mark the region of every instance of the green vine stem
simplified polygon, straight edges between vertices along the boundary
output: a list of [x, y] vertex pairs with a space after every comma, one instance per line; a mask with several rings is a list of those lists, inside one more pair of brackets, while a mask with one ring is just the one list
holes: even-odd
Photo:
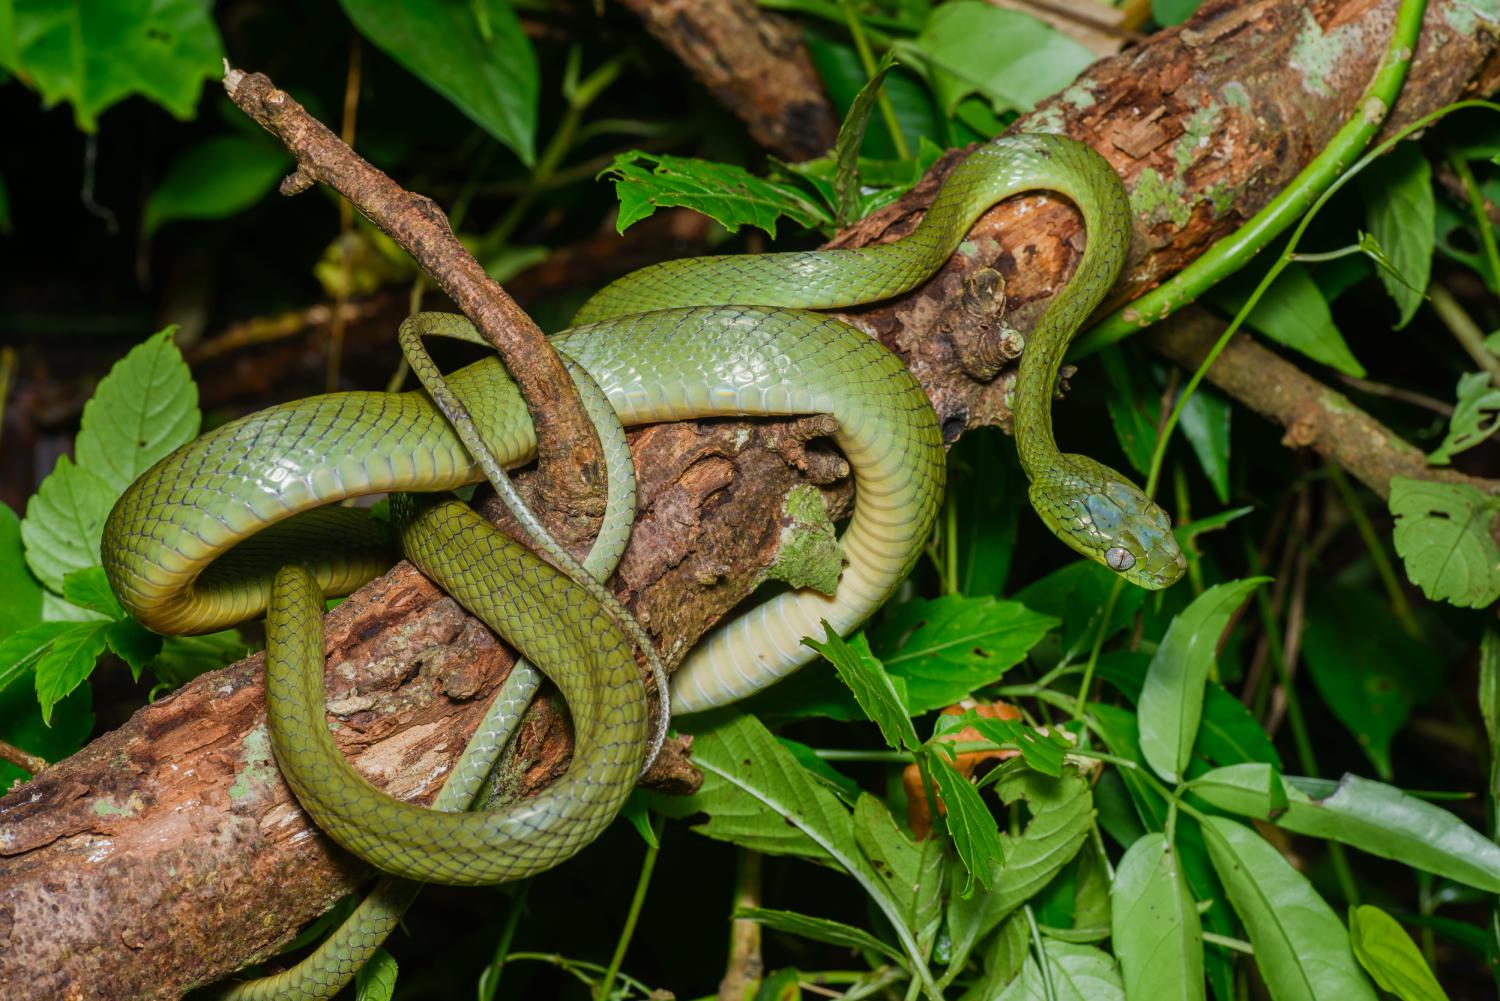
[[1215, 284], [1237, 271], [1308, 210], [1321, 193], [1339, 178], [1345, 167], [1375, 136], [1401, 88], [1414, 54], [1426, 7], [1426, 0], [1402, 0], [1384, 60], [1359, 103], [1357, 111], [1303, 171], [1251, 220], [1158, 288], [1105, 318], [1076, 341], [1069, 355], [1076, 360], [1145, 329], [1198, 298]]

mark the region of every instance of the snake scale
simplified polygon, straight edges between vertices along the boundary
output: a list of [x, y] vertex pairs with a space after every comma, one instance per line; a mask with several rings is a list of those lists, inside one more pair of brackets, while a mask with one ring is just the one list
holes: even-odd
[[[517, 879], [561, 862], [594, 838], [622, 806], [648, 746], [647, 721], [630, 635], [591, 590], [506, 537], [452, 497], [432, 496], [484, 478], [482, 466], [428, 392], [329, 394], [275, 407], [224, 425], [165, 457], [127, 490], [108, 517], [101, 553], [117, 597], [144, 625], [161, 632], [198, 634], [267, 615], [267, 711], [276, 757], [300, 801], [325, 832], [370, 863], [406, 879], [474, 884]], [[917, 229], [898, 242], [864, 248], [691, 259], [654, 265], [614, 282], [585, 303], [571, 328], [552, 339], [580, 382], [598, 384], [593, 415], [609, 460], [612, 510], [586, 570], [606, 578], [622, 550], [634, 504], [629, 454], [599, 400], [626, 426], [694, 418], [832, 414], [839, 425], [834, 439], [854, 470], [857, 503], [842, 540], [847, 562], [834, 594], [785, 592], [718, 627], [690, 652], [671, 679], [672, 710], [692, 713], [740, 699], [794, 670], [813, 655], [800, 641], [827, 623], [846, 634], [890, 596], [916, 562], [939, 509], [945, 474], [944, 446], [930, 401], [901, 360], [863, 332], [815, 310], [873, 302], [914, 288], [948, 258], [982, 211], [1015, 193], [1046, 189], [1068, 196], [1084, 217], [1088, 243], [1071, 281], [1050, 302], [1028, 338], [1015, 391], [1014, 427], [1032, 504], [1045, 523], [1074, 549], [1146, 588], [1169, 586], [1185, 568], [1166, 514], [1124, 477], [1086, 457], [1059, 453], [1051, 432], [1050, 403], [1067, 343], [1115, 282], [1129, 246], [1129, 205], [1116, 174], [1096, 152], [1068, 138], [1040, 134], [1004, 137], [978, 149], [949, 175]], [[514, 671], [432, 811], [398, 801], [367, 784], [340, 755], [323, 720], [323, 598], [348, 593], [386, 569], [402, 553], [559, 685], [573, 720], [577, 747], [567, 774], [535, 797], [494, 809], [463, 812], [538, 680], [529, 665]], [[329, 997], [385, 936], [414, 890], [389, 879], [324, 946], [294, 971], [230, 988], [233, 997]], [[527, 462], [536, 448], [524, 403], [498, 360], [489, 357], [445, 377], [472, 423], [471, 443], [507, 467]], [[393, 493], [389, 525], [336, 502], [384, 491]], [[416, 333], [458, 333], [462, 320], [421, 315], [408, 321]]]

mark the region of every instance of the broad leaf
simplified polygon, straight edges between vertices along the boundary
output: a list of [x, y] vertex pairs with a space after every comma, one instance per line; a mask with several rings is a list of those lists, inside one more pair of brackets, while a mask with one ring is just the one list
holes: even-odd
[[394, 996], [398, 972], [398, 964], [392, 955], [383, 948], [378, 947], [370, 958], [357, 972], [355, 978], [356, 1001], [390, 1001]]
[[1448, 1001], [1446, 995], [1415, 943], [1395, 919], [1379, 908], [1368, 904], [1351, 909], [1349, 920], [1351, 944], [1356, 958], [1380, 987], [1403, 1001]]
[[1500, 556], [1490, 530], [1500, 507], [1500, 500], [1466, 484], [1441, 483], [1398, 476], [1391, 479], [1389, 507], [1396, 520], [1393, 542], [1409, 577], [1430, 599], [1447, 601], [1461, 607], [1485, 607], [1500, 597]]
[[1456, 387], [1457, 403], [1449, 424], [1448, 432], [1439, 447], [1430, 454], [1428, 461], [1435, 465], [1448, 465], [1454, 455], [1484, 443], [1500, 429], [1500, 388], [1493, 387], [1490, 375], [1483, 371], [1463, 374]]
[[174, 161], [146, 201], [142, 226], [148, 236], [169, 221], [222, 219], [248, 209], [269, 193], [293, 164], [292, 157], [278, 146], [257, 136], [237, 134], [228, 134], [207, 139], [188, 149]]
[[1151, 6], [1152, 18], [1160, 25], [1164, 27], [1174, 26], [1185, 22], [1199, 7], [1204, 0], [1151, 0]]
[[1184, 611], [1174, 618], [1150, 665], [1139, 703], [1142, 752], [1155, 771], [1171, 782], [1181, 777], [1190, 759], [1201, 718], [1205, 682], [1216, 657], [1218, 644], [1230, 617], [1256, 587], [1269, 578], [1252, 578], [1215, 585], [1196, 598]]
[[1017, 912], [1003, 922], [980, 950], [983, 961], [983, 973], [962, 996], [961, 1001], [988, 1001], [999, 996], [1002, 989], [1016, 980], [1021, 974], [1029, 953], [1029, 933], [1023, 913]]
[[69, 573], [99, 565], [103, 524], [118, 494], [102, 477], [76, 465], [64, 454], [28, 502], [21, 528], [28, 563], [38, 579], [52, 591], [62, 593], [64, 577]]
[[992, 598], [947, 595], [934, 599], [915, 599], [888, 607], [880, 625], [869, 632], [872, 648], [878, 651], [887, 671], [905, 681], [908, 709], [914, 714], [954, 704], [974, 691], [996, 681], [1021, 660], [1044, 635], [1058, 624], [1056, 619], [1034, 612], [1020, 603]]
[[967, 897], [976, 881], [983, 890], [988, 890], [991, 863], [1004, 862], [996, 820], [973, 784], [953, 766], [942, 750], [938, 749], [927, 756], [930, 773], [941, 797], [947, 820], [947, 826], [962, 865], [969, 875], [963, 894]]
[[903, 904], [904, 921], [912, 930], [924, 954], [928, 950], [941, 922], [945, 872], [944, 846], [942, 839], [930, 837], [915, 845], [900, 828], [882, 801], [865, 793], [855, 804], [853, 829], [856, 842], [872, 867], [889, 889], [893, 900]]
[[100, 113], [116, 103], [138, 93], [184, 120], [194, 116], [204, 81], [222, 74], [223, 46], [211, 14], [210, 0], [116, 0], [92, 3], [60, 3], [53, 0], [15, 0], [8, 4], [14, 17], [9, 40], [0, 40], [0, 64], [35, 88], [48, 106], [69, 100], [79, 129], [93, 133]]
[[59, 632], [49, 647], [34, 663], [36, 693], [44, 722], [50, 722], [53, 707], [73, 691], [89, 676], [106, 647], [109, 622], [90, 622], [86, 623], [69, 623], [66, 630]]
[[[43, 589], [25, 562], [19, 519], [7, 505], [0, 503], [0, 590], [4, 595], [4, 600], [0, 602], [0, 641], [21, 630], [35, 625], [41, 621], [42, 599]], [[0, 679], [3, 679], [4, 664], [0, 662]]]
[[1268, 820], [1286, 809], [1288, 798], [1277, 770], [1267, 763], [1251, 762], [1214, 769], [1192, 780], [1189, 788], [1208, 802], [1221, 809], [1262, 820]]
[[[1326, 300], [1304, 267], [1294, 264], [1284, 269], [1252, 309], [1246, 321], [1251, 327], [1280, 344], [1298, 351], [1315, 361], [1349, 375], [1363, 377], [1366, 371], [1351, 352], [1335, 323]], [[1239, 286], [1221, 287], [1212, 298], [1233, 310], [1238, 310], [1248, 298], [1248, 292]]]
[[1225, 818], [1209, 817], [1201, 825], [1213, 864], [1254, 946], [1257, 966], [1274, 1001], [1375, 1001], [1375, 994], [1356, 963], [1343, 925], [1303, 875], [1297, 872], [1278, 851], [1248, 827]]
[[905, 965], [905, 958], [901, 952], [862, 929], [834, 920], [781, 910], [748, 907], [736, 909], [731, 916], [735, 918], [754, 921], [766, 927], [818, 941], [859, 950], [870, 951], [888, 958], [901, 965]]
[[1380, 280], [1398, 307], [1399, 317], [1396, 329], [1405, 327], [1423, 301], [1423, 290], [1428, 285], [1435, 242], [1435, 203], [1430, 166], [1415, 143], [1402, 143], [1372, 163], [1357, 178], [1366, 206], [1367, 226], [1396, 275], [1388, 273], [1384, 267], [1376, 269]]
[[1227, 504], [1229, 497], [1229, 471], [1231, 406], [1225, 397], [1205, 386], [1200, 386], [1189, 399], [1182, 412], [1180, 419], [1181, 428], [1221, 504]]
[[0, 692], [13, 682], [25, 676], [35, 662], [50, 650], [54, 642], [61, 636], [74, 628], [75, 623], [55, 621], [39, 623], [17, 631], [0, 640]]
[[474, 0], [468, 3], [449, 2], [434, 4], [426, 0], [339, 0], [343, 8], [360, 33], [451, 103], [530, 166], [534, 160], [539, 91], [539, 74], [535, 54], [515, 12], [505, 0]]
[[103, 567], [91, 567], [70, 573], [64, 578], [63, 595], [65, 599], [77, 606], [99, 613], [113, 620], [122, 619], [125, 614], [109, 585]]
[[1203, 947], [1200, 917], [1176, 856], [1163, 834], [1152, 832], [1132, 845], [1117, 867], [1111, 894], [1112, 947], [1122, 967], [1125, 996], [1163, 1001], [1201, 1001], [1204, 997]]
[[1274, 820], [1279, 826], [1296, 833], [1333, 840], [1492, 893], [1500, 892], [1500, 848], [1447, 810], [1386, 784], [1346, 774], [1337, 784], [1324, 780], [1286, 777], [1287, 810]]
[[825, 209], [795, 185], [757, 178], [739, 166], [698, 159], [636, 151], [619, 154], [601, 176], [612, 176], [620, 206], [616, 224], [619, 233], [663, 207], [682, 206], [711, 217], [733, 234], [743, 225], [756, 226], [775, 238], [777, 220], [783, 216], [802, 226], [812, 228], [832, 221]]
[[887, 744], [894, 749], [916, 750], [922, 744], [907, 712], [903, 698], [879, 661], [871, 654], [863, 633], [857, 634], [847, 643], [824, 620], [825, 639], [821, 642], [808, 638], [803, 638], [803, 643], [821, 654], [832, 663], [841, 679], [848, 686], [868, 718], [877, 724]]
[[1020, 976], [998, 995], [997, 1001], [1126, 1001], [1117, 965], [1109, 955], [1096, 948], [1044, 938], [1041, 949], [1047, 960], [1052, 989], [1048, 990], [1035, 956], [1028, 956]]
[[1130, 463], [1142, 476], [1148, 473], [1158, 437], [1161, 397], [1144, 370], [1143, 358], [1127, 346], [1109, 346], [1100, 352], [1100, 359], [1107, 377], [1105, 402], [1117, 439]]

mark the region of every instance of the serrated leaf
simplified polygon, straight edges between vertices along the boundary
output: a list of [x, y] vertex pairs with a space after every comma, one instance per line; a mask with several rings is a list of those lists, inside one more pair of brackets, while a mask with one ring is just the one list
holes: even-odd
[[75, 624], [67, 622], [42, 622], [13, 633], [0, 641], [0, 692], [24, 675], [35, 661], [48, 652], [56, 639], [73, 628]]
[[904, 704], [904, 700], [878, 659], [871, 654], [863, 633], [856, 634], [850, 641], [843, 640], [825, 620], [822, 624], [826, 633], [823, 643], [806, 636], [802, 642], [825, 657], [835, 668], [841, 680], [848, 686], [867, 717], [877, 724], [887, 744], [894, 749], [916, 750], [921, 744]]
[[878, 650], [886, 670], [906, 683], [907, 708], [914, 714], [954, 704], [972, 692], [1002, 678], [1058, 621], [1033, 611], [1020, 603], [992, 598], [945, 595], [934, 600], [916, 599], [888, 607], [879, 626], [868, 633], [874, 649]]
[[1380, 280], [1398, 307], [1399, 317], [1396, 329], [1404, 328], [1423, 302], [1423, 292], [1429, 281], [1435, 241], [1435, 201], [1429, 164], [1415, 143], [1402, 143], [1369, 165], [1357, 178], [1365, 202], [1367, 226], [1395, 274], [1388, 273], [1384, 267], [1377, 269]]
[[977, 713], [970, 712], [958, 717], [949, 715], [940, 718], [938, 730], [939, 734], [972, 727], [986, 740], [996, 744], [1014, 746], [1021, 754], [1027, 765], [1037, 771], [1055, 778], [1061, 776], [1064, 757], [1073, 746], [1056, 729], [1043, 733], [1016, 720], [982, 716]]
[[619, 154], [600, 175], [613, 177], [620, 208], [615, 227], [622, 233], [631, 225], [653, 214], [657, 208], [676, 206], [688, 208], [714, 219], [733, 234], [743, 225], [756, 226], [775, 238], [777, 220], [784, 216], [807, 229], [830, 223], [833, 219], [823, 207], [794, 185], [758, 178], [737, 165], [636, 151]]
[[1269, 579], [1264, 577], [1228, 582], [1209, 588], [1173, 619], [1150, 665], [1139, 703], [1141, 749], [1152, 768], [1169, 781], [1176, 781], [1183, 773], [1190, 759], [1198, 732], [1208, 674], [1216, 658], [1218, 644], [1232, 614], [1257, 586]]
[[883, 802], [874, 796], [862, 793], [855, 804], [853, 830], [856, 842], [874, 870], [888, 887], [894, 900], [902, 903], [905, 920], [925, 954], [937, 932], [942, 916], [943, 892], [945, 888], [945, 863], [943, 843], [939, 838], [928, 838], [915, 845], [898, 826]]
[[67, 628], [59, 632], [44, 653], [34, 663], [36, 693], [44, 722], [50, 722], [53, 707], [87, 679], [106, 647], [108, 622], [70, 623]]
[[[112, 492], [111, 502], [156, 461], [197, 436], [201, 424], [196, 384], [171, 335], [176, 328], [168, 327], [136, 346], [111, 368], [85, 406], [75, 448], [78, 465], [100, 477]], [[96, 545], [94, 563], [98, 562]]]
[[1461, 375], [1456, 390], [1457, 401], [1444, 441], [1427, 457], [1430, 464], [1448, 465], [1453, 456], [1485, 442], [1500, 429], [1500, 388], [1493, 386], [1488, 372], [1474, 372]]
[[946, 114], [953, 115], [964, 97], [975, 93], [988, 100], [996, 113], [1014, 110], [1024, 112], [1069, 85], [1095, 58], [1086, 48], [1032, 16], [973, 0], [955, 0], [935, 8], [915, 39], [897, 41], [897, 51], [926, 69], [929, 81]]
[[[0, 640], [41, 622], [43, 589], [26, 564], [20, 529], [20, 521], [8, 505], [0, 502], [0, 592], [5, 596], [0, 602]], [[3, 663], [0, 663], [0, 677], [3, 677]]]
[[159, 654], [163, 646], [163, 637], [146, 629], [133, 619], [126, 617], [111, 623], [106, 630], [106, 641], [109, 649], [123, 660], [130, 669], [134, 680], [139, 681], [145, 666]]
[[76, 465], [64, 454], [29, 500], [21, 528], [28, 564], [39, 580], [52, 591], [62, 593], [64, 576], [69, 573], [98, 565], [103, 524], [117, 495], [102, 477]]
[[1391, 479], [1389, 509], [1395, 517], [1394, 545], [1403, 562], [1408, 576], [1430, 599], [1447, 601], [1460, 607], [1485, 607], [1500, 597], [1500, 554], [1490, 533], [1500, 500], [1467, 484], [1441, 483], [1398, 476]]
[[250, 208], [270, 192], [294, 163], [293, 158], [281, 148], [254, 135], [227, 134], [207, 139], [189, 148], [174, 160], [147, 199], [144, 210], [142, 226], [147, 236], [173, 220], [209, 220], [225, 218]]
[[834, 147], [835, 170], [832, 185], [836, 213], [835, 220], [840, 227], [846, 227], [861, 218], [861, 182], [858, 162], [870, 115], [881, 92], [887, 74], [894, 64], [894, 55], [888, 51], [869, 80], [857, 93], [841, 124]]
[[1021, 975], [1029, 953], [1029, 933], [1023, 913], [1017, 912], [1003, 922], [985, 943], [981, 952], [983, 959], [983, 973], [964, 994], [961, 1001], [988, 1001], [999, 996], [1001, 991]]
[[731, 918], [754, 921], [766, 927], [818, 941], [859, 950], [871, 951], [891, 959], [899, 965], [905, 966], [905, 957], [901, 952], [862, 929], [833, 920], [782, 910], [748, 907], [741, 907], [732, 912]]
[[398, 965], [394, 957], [382, 947], [377, 947], [376, 951], [356, 974], [355, 981], [356, 1001], [390, 1001], [394, 996], [398, 972]]
[[1118, 865], [1111, 891], [1112, 947], [1121, 965], [1125, 996], [1163, 1001], [1200, 1001], [1204, 998], [1203, 943], [1200, 917], [1176, 855], [1163, 834], [1151, 832], [1132, 845]]
[[1275, 848], [1246, 826], [1224, 818], [1208, 817], [1201, 824], [1212, 862], [1239, 917], [1249, 932], [1258, 967], [1274, 1001], [1324, 1001], [1333, 997], [1345, 1001], [1375, 1001], [1374, 993], [1355, 961], [1342, 923], [1309, 883]]
[[113, 620], [122, 619], [125, 614], [109, 585], [108, 580], [102, 567], [95, 566], [72, 572], [66, 575], [63, 582], [63, 597], [74, 605], [99, 613]]
[[433, 4], [427, 0], [340, 0], [341, 6], [361, 34], [465, 114], [529, 166], [534, 163], [540, 82], [536, 56], [516, 13], [505, 0], [479, 0]]
[[976, 882], [982, 890], [988, 890], [991, 862], [1003, 863], [1004, 859], [1000, 842], [997, 822], [973, 784], [957, 770], [940, 749], [928, 755], [929, 771], [941, 797], [947, 820], [947, 827], [962, 865], [969, 875], [962, 895], [968, 896]]
[[1331, 840], [1493, 893], [1500, 892], [1500, 848], [1448, 811], [1384, 783], [1346, 774], [1337, 784], [1328, 781], [1286, 776], [1287, 810], [1275, 818], [1276, 825], [1297, 833]]
[[1380, 987], [1403, 1001], [1447, 1001], [1447, 996], [1414, 942], [1397, 921], [1384, 911], [1371, 905], [1362, 905], [1351, 909], [1349, 919], [1351, 944], [1356, 958]]
[[106, 3], [58, 3], [51, 0], [14, 0], [11, 45], [0, 43], [0, 63], [39, 92], [46, 106], [69, 100], [79, 129], [94, 132], [99, 114], [114, 104], [137, 93], [158, 104], [182, 120], [194, 116], [204, 80], [222, 73], [223, 46], [211, 14], [210, 0], [118, 0]]
[[1023, 798], [1032, 817], [1018, 836], [1003, 832], [1000, 837], [1005, 864], [992, 866], [988, 877], [993, 890], [964, 899], [957, 891], [949, 895], [947, 917], [952, 943], [949, 969], [962, 968], [973, 948], [1010, 914], [1037, 894], [1074, 858], [1087, 837], [1093, 821], [1092, 798], [1087, 780], [1071, 769], [1059, 780], [1031, 771], [1021, 771], [998, 782], [994, 788], [1002, 803], [1011, 806]]

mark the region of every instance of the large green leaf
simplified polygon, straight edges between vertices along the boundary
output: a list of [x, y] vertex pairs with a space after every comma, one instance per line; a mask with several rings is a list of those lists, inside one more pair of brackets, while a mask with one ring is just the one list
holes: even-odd
[[1296, 833], [1332, 840], [1493, 893], [1500, 893], [1500, 848], [1447, 810], [1382, 783], [1347, 774], [1337, 782], [1287, 776], [1284, 783], [1288, 799], [1286, 811], [1274, 819], [1279, 826]]
[[1203, 947], [1201, 921], [1178, 860], [1164, 834], [1152, 832], [1133, 844], [1118, 864], [1111, 892], [1112, 947], [1121, 965], [1126, 996], [1161, 1001], [1199, 1001], [1204, 998]]
[[856, 842], [874, 870], [888, 887], [894, 900], [903, 904], [904, 919], [925, 954], [928, 950], [941, 923], [945, 875], [944, 843], [940, 838], [930, 837], [915, 845], [898, 826], [883, 802], [874, 796], [863, 793], [855, 804], [853, 830]]
[[94, 132], [100, 112], [137, 93], [161, 105], [178, 118], [187, 119], [194, 115], [204, 80], [222, 73], [223, 46], [212, 18], [210, 0], [10, 0], [13, 22], [10, 44], [0, 40], [0, 65], [35, 87], [47, 105], [70, 101], [79, 129]]
[[894, 749], [915, 751], [922, 743], [907, 712], [903, 696], [878, 660], [871, 654], [863, 633], [857, 634], [850, 642], [841, 638], [825, 620], [823, 624], [826, 638], [821, 642], [805, 637], [803, 643], [824, 656], [835, 668], [840, 678], [849, 688], [866, 715], [877, 724], [887, 744]]
[[[1363, 377], [1366, 371], [1351, 352], [1334, 321], [1326, 299], [1304, 267], [1294, 264], [1284, 269], [1252, 309], [1246, 321], [1253, 328], [1276, 342], [1300, 352], [1313, 360], [1349, 375]], [[1238, 310], [1248, 297], [1248, 291], [1239, 284], [1217, 289], [1211, 298], [1232, 310]]]
[[1454, 412], [1450, 419], [1448, 432], [1439, 447], [1430, 454], [1429, 462], [1436, 465], [1448, 465], [1454, 455], [1488, 441], [1500, 428], [1500, 388], [1494, 387], [1489, 373], [1480, 371], [1461, 375], [1456, 389], [1457, 401]]
[[1227, 504], [1229, 499], [1230, 428], [1232, 409], [1227, 399], [1209, 387], [1200, 386], [1187, 401], [1179, 420], [1183, 432], [1221, 504]]
[[1380, 280], [1398, 307], [1399, 317], [1396, 330], [1406, 326], [1423, 301], [1423, 292], [1429, 281], [1435, 241], [1435, 203], [1430, 166], [1415, 143], [1407, 142], [1398, 145], [1359, 174], [1358, 181], [1366, 206], [1366, 217], [1370, 232], [1383, 251], [1385, 259], [1397, 274], [1391, 274], [1384, 267], [1376, 269]]
[[[0, 640], [41, 622], [42, 588], [26, 564], [20, 529], [20, 521], [8, 505], [0, 502], [0, 590], [4, 595], [4, 600], [0, 602]], [[3, 678], [3, 664], [0, 664], [0, 678]]]
[[1148, 473], [1157, 442], [1161, 399], [1160, 394], [1151, 383], [1139, 354], [1130, 350], [1130, 345], [1108, 346], [1099, 354], [1107, 379], [1105, 402], [1117, 439], [1130, 463], [1142, 476]]
[[1040, 101], [1067, 87], [1095, 58], [1085, 47], [1030, 15], [973, 0], [954, 0], [936, 7], [915, 39], [897, 42], [898, 51], [926, 69], [934, 91], [947, 114], [952, 115], [964, 97], [976, 93], [989, 101], [996, 113], [1013, 110], [1028, 111]]
[[653, 214], [658, 207], [684, 206], [714, 219], [733, 234], [743, 225], [756, 226], [775, 238], [777, 221], [782, 215], [809, 229], [832, 221], [826, 209], [796, 185], [758, 178], [736, 165], [637, 151], [619, 154], [601, 176], [612, 176], [620, 206], [616, 222], [618, 232]]
[[872, 647], [879, 653], [887, 671], [905, 682], [908, 708], [914, 714], [954, 704], [976, 690], [997, 681], [1027, 653], [1058, 621], [1033, 611], [1020, 603], [992, 598], [945, 595], [935, 599], [915, 599], [888, 607], [880, 625], [869, 632]]
[[50, 722], [53, 707], [71, 693], [89, 676], [106, 647], [109, 622], [97, 621], [70, 624], [53, 639], [50, 646], [34, 663], [36, 694], [44, 722]]
[[377, 947], [376, 951], [358, 971], [355, 978], [356, 1001], [390, 1001], [394, 996], [398, 972], [398, 964], [394, 957], [383, 948]]
[[16, 631], [0, 640], [0, 692], [12, 683], [25, 676], [35, 662], [49, 651], [57, 639], [74, 628], [77, 623], [47, 620]]
[[512, 7], [503, 0], [474, 0], [470, 2], [418, 0], [340, 0], [341, 6], [361, 34], [453, 104], [529, 166], [534, 162], [539, 90], [539, 74], [535, 53]]
[[950, 968], [961, 968], [975, 946], [1008, 915], [1042, 890], [1075, 856], [1086, 839], [1093, 820], [1092, 798], [1087, 780], [1070, 770], [1059, 780], [1026, 769], [999, 781], [995, 788], [1003, 803], [1011, 805], [1024, 798], [1032, 818], [1019, 835], [1000, 834], [1004, 863], [993, 866], [987, 879], [993, 890], [964, 899], [957, 891], [949, 896], [947, 915], [951, 943]]
[[1034, 956], [1028, 956], [1020, 976], [998, 995], [997, 1001], [1126, 1001], [1118, 967], [1110, 956], [1097, 948], [1044, 938], [1041, 947], [1047, 961], [1052, 990], [1048, 990], [1039, 965]]
[[1375, 994], [1355, 961], [1344, 926], [1308, 881], [1289, 864], [1278, 851], [1248, 827], [1226, 818], [1210, 817], [1203, 821], [1202, 828], [1212, 862], [1254, 946], [1257, 966], [1274, 1001], [1375, 1001]]
[[1192, 780], [1189, 786], [1194, 793], [1221, 809], [1262, 820], [1268, 820], [1286, 809], [1288, 797], [1276, 767], [1262, 762], [1248, 762], [1214, 769]]
[[184, 219], [209, 220], [224, 218], [248, 209], [271, 191], [293, 163], [292, 157], [278, 146], [258, 136], [235, 133], [209, 138], [188, 149], [173, 162], [146, 201], [143, 222], [144, 231], [150, 235], [167, 222]]
[[1252, 578], [1219, 584], [1204, 592], [1173, 620], [1153, 658], [1146, 677], [1139, 704], [1141, 747], [1146, 759], [1159, 774], [1170, 781], [1178, 780], [1188, 765], [1198, 733], [1207, 677], [1216, 657], [1218, 644], [1231, 615], [1256, 587], [1269, 578]]
[[967, 896], [976, 882], [982, 890], [988, 890], [991, 864], [1003, 862], [997, 822], [973, 784], [953, 766], [942, 750], [938, 749], [927, 756], [928, 767], [945, 809], [948, 829], [961, 863], [969, 876], [962, 892]]
[[1396, 519], [1394, 542], [1409, 577], [1430, 599], [1447, 601], [1461, 607], [1485, 607], [1500, 597], [1500, 556], [1490, 529], [1500, 509], [1500, 500], [1466, 484], [1442, 483], [1397, 476], [1392, 478], [1388, 507]]
[[999, 996], [1001, 991], [1020, 976], [1029, 953], [1029, 932], [1023, 912], [1015, 912], [986, 941], [980, 951], [983, 963], [983, 974], [969, 986], [959, 1001], [989, 1001]]
[[1350, 911], [1350, 937], [1355, 956], [1380, 987], [1403, 1001], [1447, 1001], [1447, 997], [1417, 946], [1397, 921], [1384, 911], [1371, 905], [1362, 905]]
[[62, 593], [64, 576], [68, 573], [99, 565], [103, 524], [118, 493], [102, 478], [63, 455], [28, 502], [21, 528], [28, 563], [38, 579], [52, 591]]

